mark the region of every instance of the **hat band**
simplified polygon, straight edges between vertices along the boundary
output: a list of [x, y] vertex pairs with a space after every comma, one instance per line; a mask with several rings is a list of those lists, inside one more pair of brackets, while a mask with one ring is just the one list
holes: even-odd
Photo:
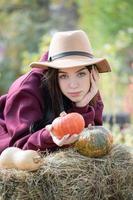
[[91, 58], [95, 57], [93, 55], [87, 52], [77, 51], [70, 51], [68, 52], [64, 52], [59, 54], [53, 55], [55, 56], [50, 56], [48, 60], [50, 62], [56, 60], [56, 59], [68, 56], [74, 55], [83, 56]]

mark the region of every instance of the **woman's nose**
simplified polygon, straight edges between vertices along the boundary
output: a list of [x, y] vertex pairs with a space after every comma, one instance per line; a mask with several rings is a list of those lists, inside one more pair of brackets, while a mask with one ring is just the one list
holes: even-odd
[[75, 79], [71, 79], [73, 80], [70, 80], [69, 85], [70, 88], [77, 88], [78, 87], [78, 83]]

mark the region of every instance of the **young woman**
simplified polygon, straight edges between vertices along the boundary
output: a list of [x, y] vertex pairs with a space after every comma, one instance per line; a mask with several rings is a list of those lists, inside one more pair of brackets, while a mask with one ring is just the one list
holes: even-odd
[[78, 139], [77, 135], [72, 136], [68, 135], [61, 140], [58, 140], [51, 131], [51, 122], [64, 111], [67, 113], [74, 112], [81, 113], [85, 121], [85, 126], [92, 125], [102, 125], [102, 117], [103, 105], [98, 88], [99, 73], [112, 71], [106, 59], [102, 58], [95, 58], [93, 55], [89, 40], [85, 32], [78, 30], [75, 31], [57, 32], [52, 38], [48, 54], [44, 53], [39, 62], [34, 62], [29, 65], [32, 67], [31, 71], [17, 79], [11, 86], [7, 94], [2, 96], [0, 99], [0, 153], [6, 148], [10, 146], [15, 146], [23, 149], [44, 150], [48, 149], [53, 151], [60, 146], [68, 145], [74, 142]]

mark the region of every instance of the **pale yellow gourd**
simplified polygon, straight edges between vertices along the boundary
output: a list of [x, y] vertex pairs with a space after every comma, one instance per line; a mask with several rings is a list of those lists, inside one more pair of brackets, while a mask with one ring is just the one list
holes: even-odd
[[33, 150], [23, 150], [19, 148], [15, 147], [8, 147], [1, 153], [0, 158], [0, 168], [5, 169], [9, 169], [14, 168], [18, 169], [23, 170], [33, 171], [38, 169], [41, 165], [42, 163], [42, 159], [38, 152]]
[[0, 158], [0, 168], [14, 168], [14, 161], [13, 157], [19, 150], [20, 152], [20, 149], [16, 147], [11, 147], [7, 148], [1, 153]]

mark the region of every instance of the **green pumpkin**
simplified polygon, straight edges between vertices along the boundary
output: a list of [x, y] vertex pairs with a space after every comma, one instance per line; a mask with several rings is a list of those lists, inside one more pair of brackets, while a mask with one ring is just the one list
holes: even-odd
[[102, 126], [93, 126], [95, 127], [85, 128], [84, 130], [81, 134], [78, 141], [75, 143], [75, 147], [80, 154], [90, 157], [100, 157], [105, 155], [108, 154], [108, 153], [112, 147], [113, 141], [113, 137], [110, 131]]

